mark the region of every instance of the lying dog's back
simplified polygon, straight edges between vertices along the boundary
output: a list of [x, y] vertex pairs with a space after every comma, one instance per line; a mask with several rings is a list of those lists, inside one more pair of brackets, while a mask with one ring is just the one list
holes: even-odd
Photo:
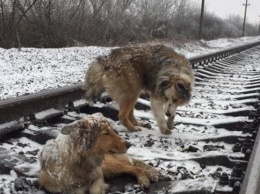
[[[77, 151], [73, 149], [73, 145], [69, 137], [65, 135], [60, 134], [56, 139], [49, 140], [43, 148], [39, 154], [39, 159], [41, 167], [41, 171], [39, 173], [39, 181], [40, 185], [44, 186], [48, 191], [53, 193], [68, 192], [73, 192], [78, 184], [79, 190], [82, 185], [89, 185], [98, 178], [103, 176], [101, 168], [93, 160], [93, 166], [91, 170], [87, 161], [85, 167], [84, 164], [85, 160], [81, 161], [77, 158], [73, 158], [73, 157]], [[75, 160], [75, 164], [71, 166], [71, 160]], [[88, 188], [84, 187], [81, 192]], [[87, 157], [85, 161], [89, 160]], [[70, 163], [70, 165], [67, 164]]]

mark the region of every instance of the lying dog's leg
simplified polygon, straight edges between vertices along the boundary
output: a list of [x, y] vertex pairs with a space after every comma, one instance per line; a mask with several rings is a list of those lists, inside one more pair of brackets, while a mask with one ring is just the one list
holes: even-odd
[[150, 181], [146, 175], [143, 169], [133, 164], [132, 161], [127, 154], [119, 155], [110, 154], [106, 154], [105, 156], [105, 160], [103, 161], [102, 168], [103, 173], [106, 178], [107, 178], [115, 176], [122, 174], [129, 174], [134, 176], [137, 178], [138, 184], [139, 184], [143, 187], [144, 187], [148, 188], [150, 184]]
[[129, 164], [124, 164], [126, 165], [121, 165], [120, 168], [117, 168], [113, 169], [113, 174], [129, 174], [134, 176], [134, 178], [135, 176], [139, 185], [145, 188], [148, 188], [150, 184], [150, 181], [143, 170], [142, 169]]
[[103, 177], [99, 179], [98, 179], [94, 182], [92, 184], [90, 188], [89, 189], [89, 194], [105, 194], [105, 190], [107, 189], [108, 185], [106, 184], [105, 183], [103, 179]]
[[169, 128], [167, 127], [165, 119], [164, 106], [164, 102], [161, 101], [152, 96], [151, 97], [151, 107], [156, 120], [158, 125], [160, 129], [163, 134], [171, 134], [171, 132]]
[[132, 158], [134, 166], [139, 167], [137, 168], [143, 169], [143, 170], [150, 181], [157, 182], [159, 177], [159, 171], [157, 170], [153, 167], [149, 165], [148, 165], [144, 162], [139, 160], [133, 159]]
[[80, 187], [82, 188], [74, 189], [76, 190], [72, 193], [75, 194], [85, 194], [87, 190], [87, 187]]
[[136, 101], [124, 100], [123, 102], [119, 103], [120, 108], [119, 112], [119, 116], [118, 116], [121, 123], [130, 131], [140, 131], [141, 129], [139, 127], [135, 126], [130, 122], [129, 117], [131, 110], [134, 108], [135, 104]]

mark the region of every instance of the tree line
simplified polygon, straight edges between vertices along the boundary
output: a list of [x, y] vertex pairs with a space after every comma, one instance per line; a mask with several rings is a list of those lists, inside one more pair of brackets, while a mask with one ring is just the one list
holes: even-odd
[[[52, 48], [83, 45], [94, 45], [105, 46], [124, 45], [130, 43], [144, 42], [157, 39], [171, 40], [198, 39], [200, 11], [200, 5], [196, 5], [187, 0], [94, 0], [0, 0], [0, 47], [8, 48], [17, 47], [47, 47]], [[211, 39], [227, 37], [240, 37], [242, 33], [242, 18], [238, 16], [231, 16], [226, 19], [222, 19], [211, 13], [206, 11], [204, 16], [203, 39]], [[247, 23], [245, 35], [250, 37], [258, 34], [258, 26]]]

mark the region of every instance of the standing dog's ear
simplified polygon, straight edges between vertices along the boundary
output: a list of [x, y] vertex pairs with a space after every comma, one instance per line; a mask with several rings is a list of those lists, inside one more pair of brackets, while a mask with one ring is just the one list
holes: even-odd
[[162, 79], [159, 83], [157, 90], [157, 94], [158, 96], [162, 96], [164, 95], [164, 91], [172, 86], [172, 82], [169, 81], [169, 77], [166, 78], [168, 79]]

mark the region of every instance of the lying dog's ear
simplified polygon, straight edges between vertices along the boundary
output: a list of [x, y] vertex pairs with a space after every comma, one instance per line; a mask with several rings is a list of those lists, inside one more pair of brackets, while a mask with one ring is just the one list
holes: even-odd
[[63, 128], [62, 126], [61, 133], [65, 135], [69, 135], [71, 132], [80, 127], [80, 122], [78, 121], [74, 121], [74, 122], [64, 126]]

